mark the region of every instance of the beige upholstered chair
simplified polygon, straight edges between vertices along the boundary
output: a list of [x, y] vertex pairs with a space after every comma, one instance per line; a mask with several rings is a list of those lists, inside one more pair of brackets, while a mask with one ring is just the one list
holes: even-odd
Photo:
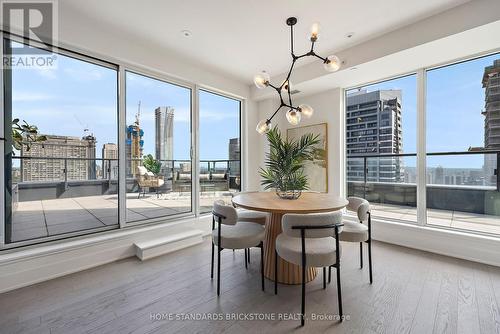
[[363, 244], [365, 241], [368, 245], [369, 273], [370, 285], [373, 281], [372, 272], [371, 239], [371, 216], [370, 205], [368, 201], [362, 198], [354, 197], [348, 197], [349, 205], [348, 203], [347, 210], [357, 213], [358, 222], [344, 222], [344, 228], [340, 238], [341, 241], [352, 242], [359, 242], [360, 246], [360, 267], [363, 268]]
[[165, 182], [162, 176], [156, 176], [151, 172], [147, 171], [147, 169], [143, 166], [137, 166], [137, 182], [139, 187], [139, 191], [138, 198], [140, 198], [141, 192], [145, 197], [145, 188], [154, 188], [158, 198], [159, 192], [159, 188], [163, 186]]
[[217, 295], [220, 295], [220, 254], [223, 249], [248, 249], [252, 247], [261, 247], [261, 278], [262, 290], [264, 290], [263, 261], [263, 250], [264, 228], [262, 225], [252, 222], [238, 221], [238, 215], [236, 209], [230, 205], [226, 205], [222, 200], [214, 202], [213, 209], [212, 238], [211, 276], [213, 280], [214, 262], [214, 249], [216, 245], [218, 249], [217, 266]]
[[[264, 225], [265, 225], [268, 215], [268, 213], [251, 210], [244, 209], [240, 208], [237, 208], [238, 214], [238, 221], [246, 221], [258, 223]], [[236, 194], [232, 193], [231, 192], [231, 197], [234, 197], [236, 195], [241, 194], [256, 193], [254, 192], [241, 192]]]
[[341, 250], [339, 240], [342, 230], [342, 213], [339, 211], [331, 213], [305, 214], [285, 214], [282, 219], [282, 228], [283, 232], [276, 238], [275, 275], [275, 294], [277, 294], [277, 272], [278, 256], [291, 263], [301, 266], [302, 274], [302, 293], [301, 316], [301, 325], [304, 326], [305, 308], [305, 277], [306, 267], [323, 267], [323, 288], [326, 289], [326, 268], [335, 267], [337, 272], [338, 306], [341, 322], [343, 317], [341, 292], [340, 271], [340, 262]]
[[[260, 224], [265, 225], [269, 213], [250, 210], [240, 208], [236, 208], [238, 215], [238, 221], [252, 222]], [[250, 248], [245, 251], [245, 267], [250, 261]], [[238, 193], [231, 193], [231, 197], [234, 197], [236, 195], [244, 193], [254, 193], [252, 192], [242, 192]]]

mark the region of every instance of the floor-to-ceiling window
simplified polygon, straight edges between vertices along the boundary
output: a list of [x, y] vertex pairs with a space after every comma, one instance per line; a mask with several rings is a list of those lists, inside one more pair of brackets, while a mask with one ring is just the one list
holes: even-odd
[[230, 201], [231, 195], [241, 189], [241, 164], [240, 125], [241, 101], [204, 90], [199, 90], [199, 137], [200, 173], [199, 177], [200, 201], [200, 213], [211, 212], [214, 200]]
[[346, 168], [348, 196], [356, 196], [365, 198], [371, 202], [373, 207], [372, 213], [375, 218], [416, 222], [417, 189], [416, 182], [416, 132], [417, 128], [416, 97], [416, 75], [410, 75], [353, 89], [346, 91], [345, 103], [346, 107], [346, 155], [347, 159]]
[[486, 233], [500, 234], [500, 200], [498, 166], [500, 147], [500, 54], [496, 54], [429, 70], [426, 74], [426, 143], [427, 161], [426, 182], [427, 224]]
[[[70, 234], [79, 234], [118, 227], [118, 206], [116, 201], [118, 169], [118, 123], [117, 66], [66, 51], [47, 52], [37, 49], [39, 57], [54, 59], [52, 65], [30, 67], [21, 63], [4, 68], [4, 98], [5, 204], [5, 243], [12, 243]], [[35, 49], [10, 39], [4, 39], [4, 54], [14, 57], [16, 48]]]
[[191, 212], [192, 208], [192, 171], [191, 148], [191, 88], [185, 87], [132, 72], [126, 71], [126, 135], [125, 144], [127, 222], [140, 221]]
[[[371, 202], [373, 218], [423, 224], [431, 226], [491, 234], [500, 234], [500, 176], [498, 170], [500, 159], [500, 54], [495, 54], [421, 71], [416, 74], [346, 91], [346, 139], [348, 195], [366, 198]], [[422, 84], [417, 86], [417, 76]], [[416, 152], [423, 152], [417, 158]]]
[[[2, 78], [3, 88], [2, 115], [4, 122], [1, 151], [5, 152], [3, 180], [5, 187], [0, 235], [8, 248], [123, 227], [127, 223], [137, 224], [161, 221], [165, 218], [210, 212], [214, 200], [221, 199], [229, 202], [232, 194], [242, 189], [240, 132], [241, 100], [204, 90], [196, 90], [198, 97], [194, 98], [195, 84], [187, 83], [117, 61], [115, 64], [68, 50], [54, 47], [52, 51], [41, 51], [42, 55], [56, 61], [53, 66], [15, 67], [5, 68]], [[22, 45], [9, 37], [4, 40], [3, 56], [13, 56], [12, 48]], [[194, 146], [195, 138], [199, 138], [199, 147]], [[192, 132], [194, 128], [199, 128], [199, 133]]]

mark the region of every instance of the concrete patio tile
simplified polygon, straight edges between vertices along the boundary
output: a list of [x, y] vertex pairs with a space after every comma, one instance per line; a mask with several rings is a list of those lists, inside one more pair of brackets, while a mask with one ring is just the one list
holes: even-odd
[[12, 241], [14, 242], [21, 241], [29, 239], [32, 239], [46, 237], [48, 236], [46, 227], [44, 226], [39, 226], [35, 227], [22, 229], [18, 229], [14, 228], [12, 232]]
[[117, 213], [113, 216], [109, 216], [101, 217], [98, 218], [104, 225], [108, 226], [115, 225], [119, 224], [118, 218], [118, 214]]
[[456, 211], [454, 211], [453, 217], [453, 221], [459, 221], [469, 223], [474, 223], [490, 225], [500, 225], [500, 216], [487, 215], [481, 214], [468, 213]]
[[427, 220], [427, 224], [432, 225], [448, 227], [451, 227], [452, 221], [452, 220], [447, 218], [433, 217], [429, 217], [428, 215]]
[[95, 218], [86, 220], [78, 221], [67, 221], [63, 223], [56, 224], [52, 223], [47, 223], [47, 228], [50, 235], [60, 234], [84, 230], [101, 227], [107, 226]]
[[445, 210], [431, 209], [427, 209], [427, 217], [438, 218], [446, 219], [450, 219], [451, 220], [453, 216], [453, 211]]
[[500, 225], [495, 225], [497, 226], [491, 225], [472, 223], [468, 223], [466, 222], [453, 220], [450, 226], [454, 228], [461, 229], [475, 231], [487, 233], [500, 234]]

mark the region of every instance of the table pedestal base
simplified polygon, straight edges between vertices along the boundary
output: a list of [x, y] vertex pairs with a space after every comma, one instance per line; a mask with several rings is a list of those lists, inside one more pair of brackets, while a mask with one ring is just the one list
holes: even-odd
[[[275, 241], [277, 236], [282, 232], [281, 221], [283, 214], [277, 213], [271, 213], [268, 218], [266, 225], [264, 247], [264, 276], [274, 282], [275, 251]], [[302, 284], [302, 275], [300, 266], [290, 263], [280, 258], [278, 260], [278, 282], [286, 284]], [[316, 276], [316, 268], [306, 268], [306, 282], [312, 281]]]

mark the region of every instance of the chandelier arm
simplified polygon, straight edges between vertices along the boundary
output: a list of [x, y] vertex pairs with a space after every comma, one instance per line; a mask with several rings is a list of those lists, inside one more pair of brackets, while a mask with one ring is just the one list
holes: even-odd
[[314, 51], [315, 41], [312, 41], [311, 43], [311, 47], [310, 52], [313, 53], [314, 53]]
[[294, 51], [294, 46], [293, 29], [293, 25], [290, 25], [290, 31], [291, 51], [292, 58], [295, 58]]
[[283, 106], [286, 106], [286, 104], [282, 103], [280, 105], [272, 115], [267, 121], [269, 121], [270, 122], [278, 112]]
[[279, 92], [280, 88], [275, 86], [268, 82], [268, 84], [267, 85], [272, 88]]
[[327, 62], [327, 58], [322, 57], [313, 52], [311, 55], [316, 57], [320, 59], [324, 62], [326, 63]]

